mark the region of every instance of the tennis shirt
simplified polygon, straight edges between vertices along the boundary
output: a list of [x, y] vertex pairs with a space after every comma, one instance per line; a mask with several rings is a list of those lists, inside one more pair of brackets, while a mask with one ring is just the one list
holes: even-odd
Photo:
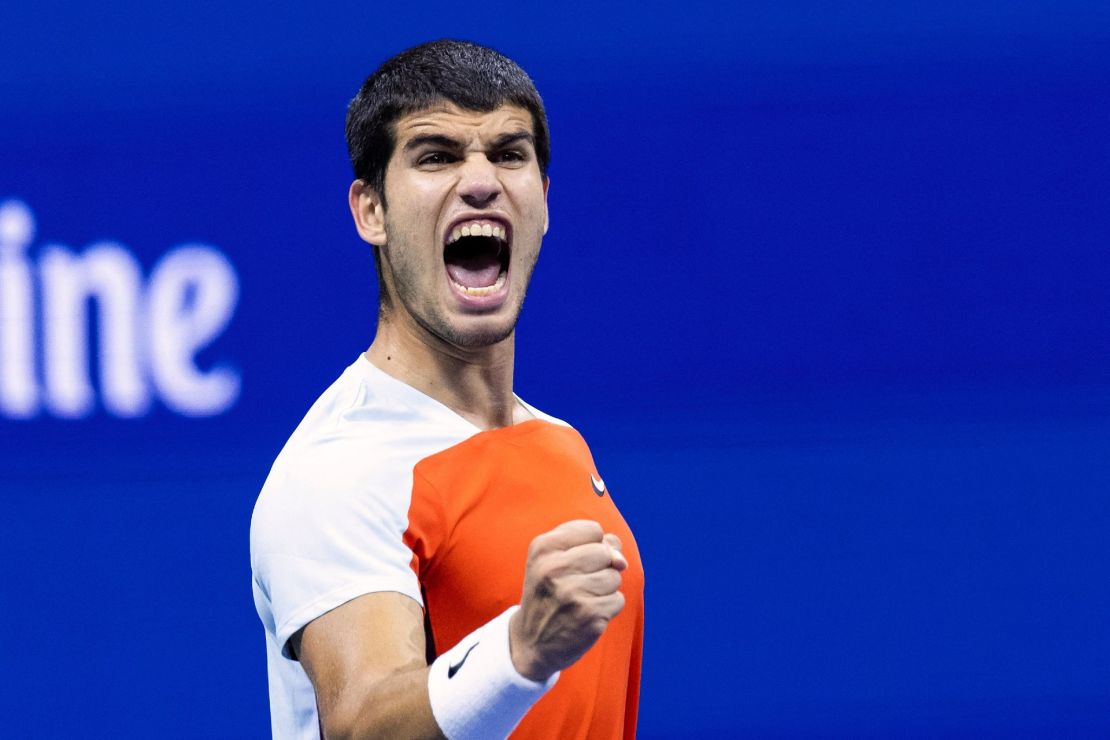
[[583, 438], [569, 425], [524, 404], [535, 419], [485, 432], [442, 404], [382, 371], [361, 355], [315, 403], [277, 457], [256, 504], [250, 528], [254, 603], [265, 628], [272, 727], [275, 738], [319, 738], [318, 716], [312, 682], [288, 648], [289, 638], [315, 618], [363, 594], [388, 591], [407, 595], [424, 607], [430, 654], [437, 656], [520, 600], [528, 548], [533, 538], [572, 519], [592, 519], [620, 537], [629, 567], [621, 574], [626, 606], [582, 659], [563, 671], [558, 681], [529, 711], [513, 733], [514, 738], [586, 738], [599, 740], [634, 736], [638, 705], [643, 623], [643, 568], [633, 536], [618, 510]]

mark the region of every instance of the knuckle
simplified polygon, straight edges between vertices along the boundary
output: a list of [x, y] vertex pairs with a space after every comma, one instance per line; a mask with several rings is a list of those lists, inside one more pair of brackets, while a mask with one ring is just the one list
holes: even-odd
[[582, 519], [568, 523], [569, 528], [574, 532], [577, 538], [588, 541], [600, 541], [603, 536], [603, 529], [599, 523], [593, 520], [588, 520]]
[[551, 552], [545, 553], [542, 562], [542, 571], [552, 577], [565, 573], [569, 564], [570, 558], [565, 551]]
[[565, 581], [552, 579], [550, 593], [558, 603], [572, 607], [576, 607], [575, 591]]
[[592, 619], [588, 625], [588, 629], [593, 638], [596, 639], [602, 635], [607, 627], [609, 622], [608, 618], [603, 616], [599, 616]]
[[534, 556], [530, 558], [527, 567], [535, 577], [540, 578], [549, 579], [561, 572], [563, 560], [558, 552], [541, 551]]
[[579, 623], [585, 622], [589, 620], [591, 616], [587, 606], [579, 600], [574, 599], [567, 602], [567, 607], [568, 611], [574, 620]]
[[541, 534], [533, 539], [530, 544], [528, 550], [528, 557], [530, 560], [538, 557], [550, 550], [549, 537], [545, 534]]

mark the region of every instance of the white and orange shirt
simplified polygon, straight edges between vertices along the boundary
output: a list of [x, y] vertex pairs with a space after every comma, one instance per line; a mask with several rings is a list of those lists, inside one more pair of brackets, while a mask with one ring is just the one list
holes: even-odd
[[363, 594], [387, 591], [405, 594], [424, 606], [432, 655], [439, 655], [520, 600], [528, 547], [533, 538], [571, 519], [592, 519], [620, 537], [629, 567], [623, 574], [624, 611], [612, 621], [599, 641], [536, 703], [513, 732], [513, 738], [609, 739], [634, 736], [638, 704], [643, 622], [643, 569], [635, 541], [614, 503], [582, 437], [567, 424], [524, 404], [536, 419], [484, 432], [445, 406], [377, 368], [361, 355], [314, 404], [276, 459], [255, 507], [250, 531], [254, 602], [266, 629], [271, 714], [274, 738], [319, 738], [314, 690], [301, 664], [290, 655], [287, 640], [310, 621]]

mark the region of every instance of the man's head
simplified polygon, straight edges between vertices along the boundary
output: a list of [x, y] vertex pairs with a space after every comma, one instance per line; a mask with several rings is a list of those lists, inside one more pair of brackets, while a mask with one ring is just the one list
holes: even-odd
[[542, 101], [531, 79], [516, 63], [494, 50], [465, 41], [441, 40], [423, 44], [400, 53], [382, 64], [365, 82], [349, 106], [346, 119], [346, 136], [350, 160], [355, 176], [383, 197], [385, 172], [396, 143], [394, 125], [401, 116], [446, 102], [468, 111], [490, 112], [506, 104], [518, 106], [531, 113], [535, 149], [541, 173], [546, 176], [550, 153], [548, 125]]
[[539, 95], [525, 73], [514, 63], [494, 51], [465, 42], [443, 41], [422, 45], [392, 58], [368, 79], [348, 111], [347, 132], [356, 178], [348, 198], [359, 236], [374, 246], [380, 294], [379, 326], [402, 327], [425, 342], [445, 343], [458, 349], [488, 347], [511, 337], [547, 225], [547, 164], [549, 153], [547, 125]]

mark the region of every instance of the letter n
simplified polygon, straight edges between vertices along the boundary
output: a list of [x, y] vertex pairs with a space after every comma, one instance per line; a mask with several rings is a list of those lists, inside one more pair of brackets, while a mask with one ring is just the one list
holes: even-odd
[[46, 401], [53, 414], [65, 417], [84, 417], [93, 411], [95, 397], [89, 374], [88, 308], [94, 299], [98, 308], [99, 370], [104, 405], [111, 414], [124, 417], [140, 416], [149, 408], [150, 395], [142, 374], [139, 315], [143, 281], [140, 266], [127, 250], [115, 243], [100, 243], [91, 246], [80, 256], [54, 244], [43, 249], [40, 261], [43, 289], [44, 358]]

